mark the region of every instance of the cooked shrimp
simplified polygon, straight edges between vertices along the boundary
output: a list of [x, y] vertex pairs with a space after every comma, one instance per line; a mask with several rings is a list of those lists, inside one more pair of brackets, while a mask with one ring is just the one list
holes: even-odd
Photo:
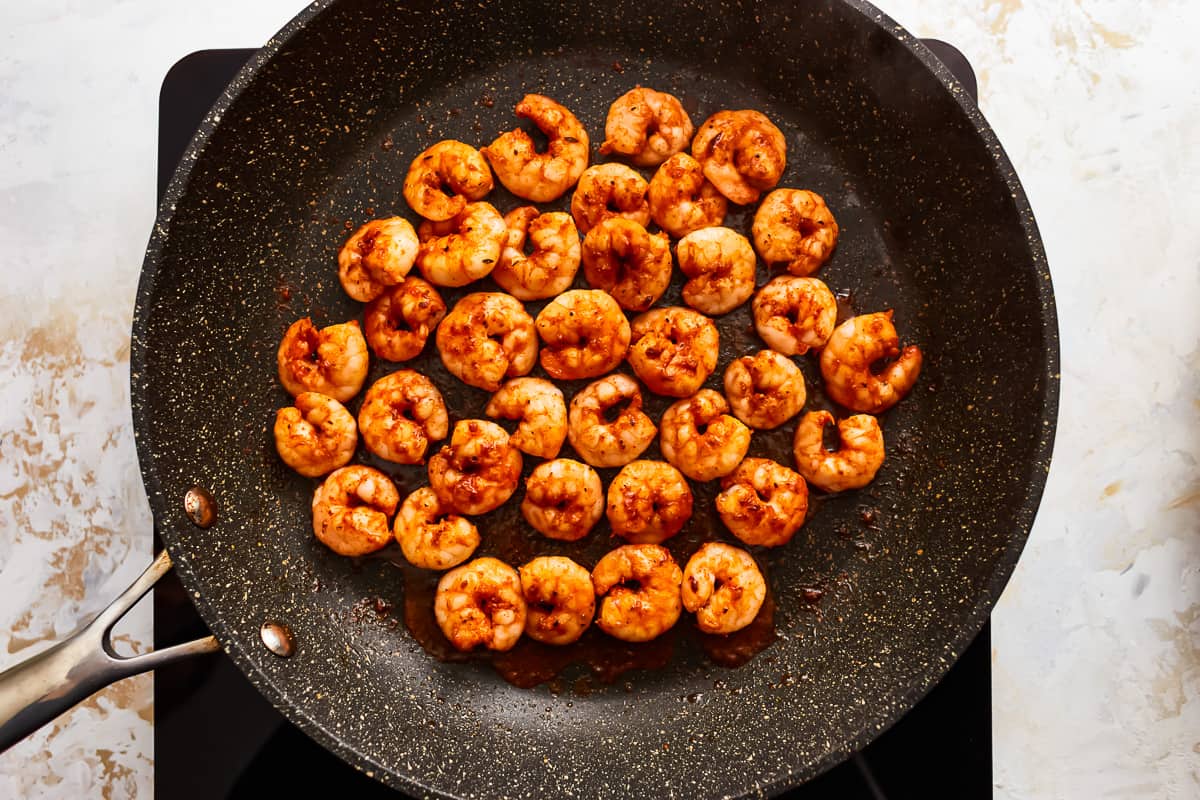
[[346, 402], [358, 393], [366, 379], [369, 363], [366, 343], [356, 321], [325, 327], [319, 331], [308, 317], [293, 322], [284, 335], [277, 353], [278, 376], [284, 388], [294, 396], [310, 391], [323, 394], [341, 402]]
[[545, 379], [524, 377], [510, 380], [497, 391], [487, 405], [485, 412], [489, 417], [516, 420], [520, 420], [516, 431], [510, 437], [511, 444], [529, 455], [550, 459], [557, 455], [567, 435], [567, 413], [562, 391]]
[[493, 392], [497, 390], [504, 379], [527, 374], [533, 367], [537, 357], [537, 335], [533, 322], [520, 302], [507, 294], [482, 292], [465, 295], [453, 308], [437, 329], [436, 342], [443, 363], [450, 372], [469, 385]]
[[319, 540], [336, 553], [346, 556], [360, 556], [379, 550], [391, 540], [388, 518], [393, 515], [400, 500], [398, 491], [390, 479], [380, 471], [366, 466], [354, 465], [339, 469], [330, 474], [314, 493], [312, 504], [314, 533]]
[[642, 176], [625, 165], [613, 163], [590, 166], [580, 178], [571, 202], [571, 212], [579, 230], [585, 234], [603, 220], [614, 217], [621, 217], [635, 222], [644, 227], [650, 223], [650, 213], [647, 198], [647, 183]]
[[448, 415], [442, 395], [433, 383], [425, 376], [413, 370], [399, 370], [377, 380], [367, 391], [358, 416], [359, 427], [367, 448], [380, 457], [398, 463], [413, 464], [422, 463], [429, 442], [444, 439], [448, 431]]
[[548, 538], [565, 541], [575, 541], [585, 537], [604, 513], [604, 495], [601, 481], [595, 470], [585, 464], [569, 459], [557, 459], [537, 465], [526, 481], [526, 492], [521, 504], [522, 515], [530, 525]]
[[709, 227], [688, 234], [677, 244], [676, 255], [681, 271], [691, 279], [682, 287], [683, 300], [690, 306], [712, 316], [725, 314], [746, 302], [754, 294], [757, 260], [749, 241], [732, 229], [721, 227]]
[[762, 350], [754, 354], [741, 357], [731, 362], [724, 373], [724, 390], [734, 415], [752, 428], [771, 429], [779, 427], [800, 412], [806, 400], [806, 389], [802, 372], [791, 359], [772, 350]]
[[659, 394], [676, 397], [688, 397], [696, 392], [716, 367], [719, 350], [719, 334], [713, 322], [702, 314], [684, 307], [667, 307], [653, 309], [635, 318], [631, 327], [631, 342], [628, 359], [636, 374], [650, 390]]
[[731, 473], [744, 458], [751, 440], [751, 432], [744, 424], [727, 414], [729, 407], [724, 397], [711, 389], [702, 389], [693, 396], [675, 403], [664, 412], [661, 422], [662, 430], [660, 446], [665, 459], [693, 480], [706, 481]]
[[601, 558], [592, 572], [592, 581], [596, 596], [601, 599], [597, 625], [608, 634], [624, 641], [637, 642], [651, 640], [668, 630], [676, 623], [681, 613], [680, 587], [683, 573], [664, 546], [652, 544], [632, 544], [618, 547]]
[[610, 484], [607, 495], [607, 515], [614, 534], [636, 544], [659, 544], [677, 534], [691, 517], [693, 509], [693, 495], [685, 477], [676, 469], [663, 461], [637, 460], [625, 465]]
[[421, 487], [409, 495], [401, 505], [394, 521], [394, 535], [406, 559], [413, 565], [424, 569], [445, 570], [458, 565], [470, 558], [482, 540], [475, 525], [443, 504], [431, 488]]
[[[637, 458], [652, 442], [657, 432], [654, 422], [642, 411], [642, 396], [637, 383], [626, 375], [615, 374], [590, 384], [573, 397], [569, 407], [568, 436], [571, 445], [587, 463], [599, 467], [613, 467], [622, 466]], [[622, 404], [627, 404], [616, 412], [616, 418], [610, 423], [605, 417]]]
[[640, 166], [656, 166], [675, 154], [686, 149], [694, 131], [693, 123], [677, 98], [673, 95], [638, 86], [624, 94], [611, 105], [606, 119], [605, 140], [598, 149], [601, 154], [615, 153], [629, 157], [632, 162]]
[[367, 342], [376, 356], [389, 361], [405, 361], [417, 357], [423, 349], [429, 336], [446, 315], [446, 305], [434, 287], [417, 276], [409, 276], [401, 283], [387, 290], [379, 297], [369, 303], [365, 310], [365, 333]]
[[590, 285], [610, 293], [625, 310], [644, 311], [654, 304], [666, 289], [670, 281], [672, 264], [668, 236], [664, 233], [651, 235], [641, 224], [619, 217], [613, 217], [603, 221], [589, 231], [583, 240], [582, 253], [585, 275]]
[[509, 499], [517, 487], [522, 465], [521, 452], [510, 444], [508, 434], [498, 425], [489, 421], [469, 419], [457, 421], [449, 443], [428, 460], [429, 483], [441, 502], [463, 514], [480, 515], [497, 508]]
[[413, 160], [403, 186], [403, 194], [410, 207], [420, 215], [430, 220], [439, 221], [450, 219], [463, 211], [468, 201], [482, 200], [493, 189], [493, 178], [487, 161], [479, 151], [467, 144], [453, 140], [443, 140], [428, 148]]
[[836, 492], [863, 487], [872, 481], [885, 460], [885, 452], [882, 432], [876, 418], [866, 414], [853, 415], [837, 423], [840, 442], [838, 449], [829, 452], [824, 445], [824, 429], [835, 421], [828, 411], [813, 411], [801, 418], [794, 437], [794, 453], [799, 473], [810, 483], [826, 492]]
[[689, 560], [684, 570], [681, 593], [682, 601], [687, 610], [696, 614], [697, 626], [703, 633], [728, 634], [743, 629], [755, 619], [766, 597], [766, 583], [755, 561], [746, 551], [719, 542], [710, 542], [703, 545]]
[[577, 641], [591, 624], [595, 608], [595, 597], [590, 574], [585, 568], [568, 558], [559, 556], [537, 557], [519, 569], [523, 594], [528, 610], [525, 632], [531, 639], [548, 644], [564, 645]]
[[723, 224], [729, 202], [704, 175], [700, 163], [685, 153], [679, 153], [667, 160], [655, 173], [648, 185], [647, 196], [651, 215], [655, 223], [673, 237], [680, 238], [699, 229]]
[[518, 117], [529, 119], [548, 137], [548, 151], [539, 154], [530, 136], [520, 128], [502, 134], [482, 150], [502, 184], [514, 195], [535, 202], [550, 202], [556, 200], [575, 184], [587, 166], [589, 153], [589, 139], [583, 126], [571, 112], [553, 100], [540, 95], [528, 94], [516, 105], [515, 112]]
[[[577, 229], [570, 215], [562, 212], [539, 213], [535, 207], [527, 206], [510, 211], [504, 218], [508, 233], [506, 243], [492, 277], [498, 285], [518, 299], [527, 301], [552, 297], [567, 290], [575, 278], [581, 259], [581, 247]], [[527, 256], [524, 250], [527, 239], [533, 251]]]
[[836, 299], [826, 285], [817, 278], [778, 276], [763, 286], [753, 300], [752, 307], [757, 332], [770, 348], [785, 355], [802, 355], [812, 348], [822, 347], [829, 338], [836, 324], [837, 312]]
[[278, 409], [274, 426], [276, 448], [282, 460], [291, 468], [302, 475], [312, 477], [323, 475], [347, 464], [353, 457], [358, 438], [355, 419], [338, 400], [314, 392], [302, 392], [294, 399], [294, 406]]
[[837, 223], [821, 196], [808, 190], [778, 189], [768, 194], [756, 212], [752, 226], [752, 234], [757, 252], [768, 265], [784, 264], [791, 274], [799, 276], [812, 275], [828, 260], [836, 246], [839, 230]]
[[[923, 359], [921, 350], [915, 344], [900, 348], [898, 334], [892, 322], [893, 312], [889, 310], [850, 318], [834, 330], [821, 354], [820, 365], [827, 392], [833, 400], [855, 411], [878, 414], [892, 407], [910, 391], [919, 376]], [[896, 359], [878, 372], [871, 366], [884, 359]]]
[[437, 222], [423, 221], [417, 230], [420, 243], [416, 264], [426, 279], [439, 286], [458, 287], [487, 276], [494, 268], [500, 257], [508, 232], [503, 218], [493, 206], [483, 201], [467, 204], [461, 213], [447, 220]]
[[480, 646], [496, 651], [506, 651], [515, 646], [525, 627], [527, 610], [518, 573], [511, 566], [494, 558], [486, 557], [476, 559], [445, 574], [438, 583], [434, 605], [435, 617], [443, 633], [453, 646], [462, 651], [468, 651]]
[[561, 380], [583, 379], [605, 374], [618, 365], [625, 356], [630, 341], [631, 331], [629, 323], [616, 301], [608, 294], [599, 290], [573, 290], [564, 293], [543, 308], [536, 320], [537, 331], [543, 342], [540, 358], [542, 366], [551, 377]]
[[786, 544], [805, 522], [808, 506], [808, 487], [801, 475], [769, 459], [759, 458], [745, 458], [734, 472], [722, 479], [722, 492], [716, 497], [716, 509], [725, 526], [739, 539], [749, 545], [773, 547]]
[[730, 201], [743, 205], [757, 201], [763, 191], [771, 190], [779, 181], [786, 167], [786, 144], [783, 134], [765, 115], [753, 110], [719, 111], [702, 124], [692, 144], [692, 154], [702, 166], [705, 177]]
[[417, 235], [408, 221], [400, 217], [371, 220], [357, 229], [345, 242], [338, 254], [339, 279], [346, 293], [353, 299], [360, 302], [369, 302], [382, 294], [387, 286], [400, 283], [410, 271], [417, 256], [419, 244]]

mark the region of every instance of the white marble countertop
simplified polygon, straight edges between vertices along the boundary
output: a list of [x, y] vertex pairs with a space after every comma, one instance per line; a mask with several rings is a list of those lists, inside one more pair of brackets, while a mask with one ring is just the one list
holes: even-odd
[[[1195, 797], [1200, 793], [1200, 235], [1200, 53], [1200, 5], [1183, 0], [880, 0], [880, 6], [919, 35], [941, 37], [963, 49], [979, 74], [981, 105], [1019, 171], [1040, 223], [1055, 282], [1062, 337], [1062, 405], [1053, 468], [1038, 520], [1017, 571], [993, 617], [994, 769], [996, 798]], [[94, 614], [148, 564], [150, 520], [136, 465], [128, 407], [128, 335], [135, 288], [154, 211], [157, 96], [162, 76], [180, 56], [200, 48], [256, 46], [301, 8], [296, 0], [86, 3], [46, 0], [0, 5], [0, 240], [5, 280], [0, 302], [0, 668], [29, 656]], [[146, 676], [109, 688], [0, 758], [0, 797], [149, 797], [153, 789], [151, 677]], [[124, 646], [140, 651], [150, 644], [149, 604], [122, 626]]]

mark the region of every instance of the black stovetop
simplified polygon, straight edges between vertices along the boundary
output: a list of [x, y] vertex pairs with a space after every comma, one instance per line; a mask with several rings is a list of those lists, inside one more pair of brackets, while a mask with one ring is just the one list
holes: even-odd
[[[400, 796], [345, 764], [284, 719], [250, 684], [227, 656], [222, 653], [163, 669], [155, 675], [155, 792], [161, 800], [322, 796], [326, 792], [362, 799]], [[991, 796], [991, 746], [990, 635], [987, 625], [945, 678], [914, 709], [863, 751], [831, 771], [784, 796], [793, 800], [892, 800], [929, 797], [980, 798]], [[160, 96], [158, 191], [160, 198], [193, 132], [227, 82], [252, 54], [251, 50], [207, 50], [184, 57], [165, 77]], [[174, 574], [161, 580], [154, 592], [154, 646], [163, 647], [208, 633]], [[970, 67], [959, 52], [939, 42], [928, 42], [974, 95], [975, 81]]]

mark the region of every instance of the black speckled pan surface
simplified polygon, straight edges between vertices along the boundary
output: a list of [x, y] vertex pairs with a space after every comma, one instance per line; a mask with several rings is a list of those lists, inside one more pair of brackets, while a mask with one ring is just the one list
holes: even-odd
[[[141, 464], [157, 525], [203, 617], [256, 686], [305, 731], [367, 773], [411, 794], [462, 797], [700, 797], [774, 793], [803, 781], [859, 749], [910, 707], [937, 681], [981, 626], [1014, 566], [1034, 517], [1049, 463], [1058, 397], [1057, 330], [1050, 277], [1032, 213], [1000, 144], [962, 89], [920, 43], [868, 4], [851, 0], [765, 4], [617, 2], [600, 13], [535, 3], [319, 2], [293, 21], [241, 72], [207, 117], [168, 190], [147, 253], [133, 328], [132, 405]], [[756, 108], [769, 114], [787, 135], [789, 168], [781, 184], [822, 193], [843, 227], [838, 252], [819, 274], [860, 312], [893, 308], [904, 340], [922, 345], [927, 363], [915, 393], [882, 418], [890, 459], [869, 490], [826, 499], [791, 545], [758, 555], [774, 591], [776, 640], [742, 667], [729, 669], [710, 661], [685, 617], [668, 643], [667, 667], [629, 672], [607, 685], [576, 664], [550, 685], [516, 689], [483, 661], [444, 663], [432, 658], [397, 621], [406, 599], [427, 598], [431, 581], [377, 559], [355, 562], [334, 556], [312, 539], [308, 506], [313, 485], [278, 462], [269, 433], [275, 409], [287, 401], [274, 376], [275, 348], [290, 321], [310, 313], [320, 326], [362, 316], [337, 285], [335, 255], [348, 230], [374, 215], [407, 214], [399, 189], [411, 157], [435, 140], [455, 137], [481, 146], [517, 123], [511, 108], [526, 90], [549, 94], [576, 112], [598, 145], [609, 102], [638, 83], [681, 96], [697, 125], [720, 108]], [[565, 552], [590, 567], [611, 544], [605, 527], [579, 545], [554, 545], [526, 534], [513, 505], [481, 519], [482, 551], [518, 562], [537, 552]], [[454, 418], [480, 415], [485, 396], [447, 376], [431, 346], [416, 364], [442, 387]], [[720, 319], [722, 355], [713, 386], [731, 357], [762, 347], [751, 330], [748, 306]], [[705, 537], [730, 539], [711, 513], [711, 489], [698, 489], [696, 519], [671, 546], [682, 559]], [[203, 532], [186, 521], [180, 498], [196, 482], [210, 488], [222, 507], [218, 524]], [[258, 627], [266, 618], [288, 623], [297, 635], [297, 655], [279, 660], [259, 644]], [[789, 462], [790, 426], [755, 439], [751, 452]], [[422, 470], [381, 464], [406, 491], [422, 481]], [[822, 403], [814, 361], [802, 358], [814, 408]], [[395, 605], [393, 614], [362, 611], [377, 596]], [[489, 198], [503, 213], [518, 203], [500, 189]], [[746, 232], [750, 211], [726, 222]], [[397, 366], [373, 362], [371, 380]], [[678, 280], [663, 302], [678, 301]]]

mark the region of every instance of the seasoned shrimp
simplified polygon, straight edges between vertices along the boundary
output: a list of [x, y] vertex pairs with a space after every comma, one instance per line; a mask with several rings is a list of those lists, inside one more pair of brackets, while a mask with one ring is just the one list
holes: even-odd
[[338, 275], [343, 288], [352, 299], [361, 302], [369, 302], [383, 293], [387, 286], [399, 284], [410, 271], [417, 256], [419, 244], [417, 235], [408, 221], [400, 217], [370, 220], [357, 229], [345, 242], [338, 254]]
[[685, 477], [676, 469], [663, 461], [637, 460], [625, 465], [610, 484], [607, 495], [607, 515], [614, 534], [636, 544], [659, 544], [677, 534], [691, 517], [693, 509], [693, 496]]
[[379, 297], [369, 303], [365, 310], [365, 333], [367, 342], [376, 356], [389, 361], [405, 361], [417, 357], [423, 349], [429, 336], [446, 315], [446, 305], [434, 287], [420, 278], [410, 275], [401, 283], [387, 290]]
[[727, 212], [728, 201], [704, 175], [700, 163], [685, 153], [679, 153], [667, 160], [656, 172], [649, 183], [647, 193], [651, 215], [655, 223], [673, 237], [680, 238], [703, 228], [721, 225]]
[[601, 290], [573, 290], [564, 293], [543, 308], [536, 320], [537, 331], [543, 342], [540, 358], [542, 366], [551, 377], [562, 380], [582, 379], [605, 374], [618, 365], [625, 356], [631, 337], [630, 325], [618, 304], [611, 296]]
[[425, 376], [413, 370], [399, 370], [377, 380], [367, 391], [358, 416], [359, 428], [366, 446], [379, 457], [402, 464], [422, 463], [429, 442], [444, 439], [448, 431], [448, 415], [442, 395], [433, 383]]
[[533, 322], [520, 302], [507, 294], [482, 292], [465, 295], [453, 308], [437, 329], [436, 342], [442, 362], [451, 373], [469, 385], [495, 392], [505, 378], [525, 375], [532, 369], [537, 357], [537, 334]]
[[482, 540], [475, 525], [443, 504], [431, 488], [421, 487], [409, 495], [401, 505], [395, 519], [393, 532], [407, 561], [421, 569], [445, 570], [458, 565], [470, 558]]
[[664, 546], [653, 544], [632, 544], [618, 547], [601, 558], [592, 572], [592, 581], [596, 596], [601, 599], [597, 625], [608, 634], [623, 641], [636, 642], [651, 640], [673, 627], [681, 613], [680, 587], [683, 573]]
[[463, 514], [480, 515], [497, 508], [509, 499], [516, 489], [519, 480], [522, 464], [521, 452], [510, 444], [508, 434], [498, 425], [489, 421], [469, 419], [457, 421], [449, 443], [429, 459], [428, 467], [429, 483], [441, 502]]
[[[657, 432], [654, 422], [642, 411], [642, 396], [637, 383], [626, 375], [614, 374], [590, 384], [573, 397], [569, 407], [568, 436], [571, 445], [587, 463], [599, 467], [613, 467], [622, 466], [637, 458], [652, 442]], [[616, 419], [610, 422], [605, 418], [616, 408]]]
[[348, 463], [353, 457], [358, 438], [355, 419], [338, 400], [314, 392], [302, 392], [294, 399], [294, 406], [278, 409], [273, 431], [277, 450], [282, 460], [295, 471], [307, 477], [315, 477], [326, 474]]
[[410, 207], [425, 219], [437, 221], [447, 220], [461, 213], [469, 201], [482, 200], [493, 189], [493, 178], [487, 162], [481, 153], [470, 145], [454, 140], [443, 140], [428, 148], [413, 160], [403, 186], [403, 194]]
[[725, 526], [739, 539], [749, 545], [773, 547], [786, 544], [805, 522], [808, 506], [808, 487], [801, 475], [771, 460], [762, 458], [745, 458], [734, 472], [722, 479], [722, 492], [716, 497], [716, 509]]
[[595, 612], [595, 596], [590, 574], [585, 568], [568, 558], [559, 556], [534, 558], [519, 569], [523, 593], [528, 610], [525, 632], [531, 639], [548, 644], [565, 645], [578, 640], [590, 625]]
[[680, 597], [687, 610], [696, 614], [697, 627], [704, 633], [727, 634], [743, 629], [754, 620], [766, 599], [766, 583], [755, 561], [746, 551], [719, 542], [710, 542], [703, 545], [689, 560], [684, 570]]
[[571, 202], [571, 212], [579, 230], [585, 234], [603, 220], [614, 217], [621, 217], [635, 222], [644, 227], [650, 223], [650, 213], [647, 198], [647, 183], [642, 176], [625, 165], [613, 163], [590, 166], [580, 178]]
[[779, 427], [800, 412], [807, 398], [803, 373], [791, 359], [772, 350], [761, 350], [754, 354], [741, 357], [731, 362], [724, 373], [724, 391], [734, 414], [751, 428], [770, 429]]
[[553, 100], [540, 95], [528, 94], [516, 105], [515, 112], [518, 117], [529, 119], [548, 137], [548, 151], [539, 154], [530, 136], [520, 128], [502, 134], [482, 151], [501, 182], [512, 194], [533, 202], [550, 202], [556, 200], [576, 183], [588, 164], [589, 140], [586, 131], [574, 114]]
[[783, 134], [765, 115], [753, 110], [719, 111], [709, 118], [701, 127], [692, 143], [692, 154], [702, 166], [705, 177], [730, 201], [742, 205], [756, 202], [763, 191], [771, 190], [779, 181], [786, 167], [786, 144]]
[[367, 376], [369, 361], [366, 343], [356, 321], [333, 325], [318, 330], [308, 317], [293, 322], [284, 335], [277, 353], [278, 376], [284, 388], [294, 396], [310, 391], [322, 394], [345, 403], [359, 392]]
[[654, 304], [666, 289], [670, 282], [672, 263], [668, 236], [664, 233], [650, 235], [641, 224], [619, 217], [613, 217], [603, 221], [589, 231], [583, 240], [582, 253], [585, 275], [590, 285], [610, 293], [625, 310], [644, 311]]
[[389, 542], [392, 536], [389, 526], [389, 518], [393, 515], [400, 500], [398, 491], [390, 479], [376, 469], [359, 465], [340, 468], [330, 474], [314, 493], [312, 504], [314, 535], [324, 544], [336, 553], [346, 556], [360, 556], [379, 550]]
[[709, 227], [690, 233], [677, 244], [676, 255], [681, 271], [690, 278], [682, 289], [683, 300], [690, 306], [710, 315], [725, 314], [746, 302], [754, 293], [757, 261], [752, 247], [747, 239], [731, 229], [723, 227]]
[[565, 541], [575, 541], [585, 537], [604, 514], [604, 495], [601, 481], [597, 473], [588, 465], [569, 459], [557, 459], [537, 465], [526, 481], [526, 492], [521, 504], [522, 515], [530, 525], [548, 538]]
[[504, 219], [494, 207], [484, 201], [467, 204], [463, 211], [447, 220], [437, 222], [423, 221], [417, 230], [420, 243], [416, 264], [426, 279], [439, 286], [452, 287], [462, 286], [486, 276], [491, 273], [499, 259], [508, 234]]
[[611, 105], [606, 119], [605, 140], [598, 149], [601, 154], [615, 153], [629, 157], [632, 162], [640, 166], [655, 166], [687, 148], [694, 131], [693, 123], [680, 102], [674, 95], [638, 86], [624, 94]]
[[839, 230], [837, 223], [821, 196], [808, 190], [778, 189], [768, 194], [756, 212], [752, 226], [752, 234], [757, 252], [768, 265], [784, 264], [791, 274], [799, 276], [812, 275], [828, 260], [836, 246]]
[[455, 648], [465, 652], [482, 646], [495, 651], [506, 651], [515, 646], [524, 630], [527, 612], [519, 575], [511, 566], [494, 558], [485, 557], [476, 559], [445, 574], [438, 583], [434, 606], [435, 617], [443, 633]]
[[520, 420], [516, 431], [510, 437], [511, 444], [529, 455], [550, 459], [557, 455], [567, 435], [567, 413], [562, 391], [545, 379], [524, 377], [510, 380], [495, 393], [485, 409], [486, 414], [493, 418]]
[[[548, 298], [560, 294], [569, 288], [578, 270], [581, 258], [581, 247], [577, 229], [570, 215], [562, 212], [539, 213], [535, 207], [527, 206], [510, 211], [504, 218], [507, 229], [507, 241], [491, 277], [506, 291], [523, 301]], [[527, 239], [533, 251], [527, 256], [524, 251]]]
[[799, 473], [810, 483], [826, 492], [836, 492], [863, 487], [872, 481], [885, 460], [885, 452], [882, 432], [876, 418], [867, 414], [854, 415], [837, 423], [840, 442], [838, 449], [829, 452], [824, 445], [824, 429], [835, 421], [828, 411], [813, 411], [801, 418], [794, 437], [794, 453]]
[[684, 307], [665, 307], [651, 310], [635, 318], [631, 327], [631, 344], [627, 359], [637, 375], [652, 392], [673, 397], [688, 397], [696, 392], [716, 367], [719, 350], [719, 334], [713, 322], [702, 314]]
[[812, 348], [822, 347], [833, 332], [837, 317], [836, 299], [826, 285], [817, 278], [778, 276], [763, 286], [753, 300], [752, 307], [757, 332], [770, 348], [785, 355], [802, 355]]
[[[892, 407], [911, 390], [920, 373], [923, 357], [919, 347], [911, 345], [900, 348], [898, 334], [892, 322], [893, 312], [889, 310], [850, 318], [834, 330], [821, 354], [820, 365], [827, 392], [833, 400], [855, 411], [878, 414]], [[880, 371], [873, 370], [873, 365], [884, 359], [895, 359]]]
[[693, 480], [705, 481], [724, 476], [732, 472], [746, 455], [751, 439], [751, 432], [744, 424], [728, 414], [729, 407], [724, 397], [711, 389], [702, 389], [691, 397], [676, 402], [665, 411], [661, 420], [662, 432], [659, 445], [666, 460]]

